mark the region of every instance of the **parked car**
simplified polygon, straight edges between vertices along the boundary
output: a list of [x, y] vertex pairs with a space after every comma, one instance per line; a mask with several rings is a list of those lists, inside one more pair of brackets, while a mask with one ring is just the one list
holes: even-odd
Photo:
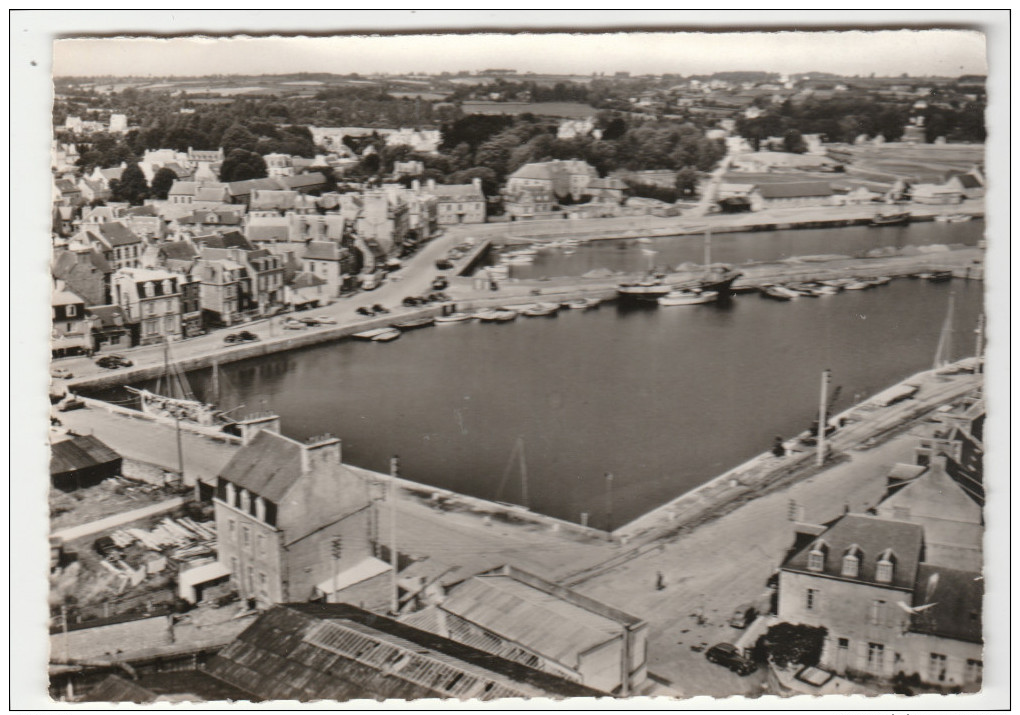
[[390, 312], [389, 310], [380, 304], [375, 304], [371, 307], [375, 314], [386, 314]]
[[306, 326], [302, 321], [296, 320], [292, 318], [287, 318], [283, 323], [283, 328], [291, 330], [300, 330], [305, 328]]
[[437, 269], [442, 270], [448, 270], [453, 268], [453, 264], [449, 260], [445, 259], [438, 259], [435, 263]]
[[226, 344], [234, 344], [240, 342], [238, 334], [229, 334], [223, 337], [223, 342]]
[[236, 337], [238, 342], [256, 342], [260, 340], [259, 336], [249, 331], [245, 330], [238, 333]]
[[449, 287], [449, 282], [445, 276], [437, 276], [433, 281], [431, 286], [433, 290], [443, 290]]
[[69, 379], [73, 378], [73, 373], [69, 369], [61, 367], [56, 367], [51, 370], [51, 377], [55, 378], [64, 379]]
[[729, 625], [734, 628], [745, 628], [753, 622], [757, 615], [757, 611], [755, 607], [746, 605], [737, 608], [729, 621]]
[[745, 676], [757, 670], [757, 664], [752, 660], [743, 656], [733, 643], [720, 643], [713, 646], [706, 651], [706, 657], [710, 662], [722, 665], [741, 676]]
[[108, 355], [102, 356], [95, 361], [98, 366], [107, 369], [116, 369], [124, 367], [130, 367], [134, 364], [129, 360], [120, 355], [112, 354]]
[[309, 316], [305, 317], [299, 318], [299, 321], [304, 324], [313, 327], [320, 325], [318, 319], [314, 317]]
[[319, 324], [326, 325], [333, 325], [338, 324], [336, 320], [329, 317], [320, 315], [321, 316], [316, 316], [316, 319]]
[[358, 308], [357, 307], [356, 312], [360, 315], [370, 317], [374, 315], [374, 312], [369, 308], [362, 306]]
[[408, 296], [403, 299], [403, 305], [410, 307], [414, 307], [426, 304], [428, 302], [425, 298], [418, 296]]
[[61, 412], [65, 412], [85, 408], [85, 403], [81, 400], [73, 397], [69, 397], [62, 401], [58, 406], [58, 410]]

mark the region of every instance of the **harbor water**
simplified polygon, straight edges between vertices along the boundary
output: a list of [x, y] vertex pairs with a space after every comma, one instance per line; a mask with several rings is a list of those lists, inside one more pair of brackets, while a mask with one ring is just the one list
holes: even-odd
[[[615, 528], [769, 448], [775, 436], [789, 437], [808, 427], [817, 410], [818, 375], [828, 367], [841, 391], [833, 409], [839, 410], [933, 364], [951, 292], [955, 297], [952, 351], [954, 358], [974, 354], [974, 332], [983, 301], [983, 283], [958, 279], [943, 283], [902, 278], [882, 287], [778, 303], [753, 294], [734, 297], [728, 304], [664, 308], [607, 303], [592, 311], [565, 310], [551, 318], [523, 318], [507, 324], [463, 323], [410, 331], [394, 343], [339, 341], [221, 366], [218, 398], [212, 394], [211, 371], [202, 369], [189, 375], [195, 394], [226, 409], [244, 404], [237, 414], [268, 408], [281, 414], [283, 433], [299, 439], [327, 432], [341, 436], [345, 462], [385, 472], [391, 455], [400, 455], [404, 478], [480, 497], [526, 505], [535, 511], [578, 522], [586, 512], [590, 526]], [[126, 392], [110, 389], [97, 397], [124, 399]]]
[[[711, 238], [711, 259], [716, 262], [739, 264], [780, 260], [796, 256], [831, 254], [854, 256], [876, 248], [918, 246], [941, 244], [977, 245], [983, 237], [985, 221], [973, 220], [965, 223], [918, 222], [903, 226], [826, 228], [713, 234]], [[636, 239], [618, 239], [591, 241], [566, 250], [553, 248], [540, 250], [532, 264], [510, 266], [510, 277], [520, 279], [583, 275], [593, 270], [633, 273], [646, 270], [651, 266], [674, 268], [685, 262], [704, 263], [704, 235], [689, 236], [653, 238], [640, 242]], [[482, 266], [498, 263], [498, 254], [491, 252]]]

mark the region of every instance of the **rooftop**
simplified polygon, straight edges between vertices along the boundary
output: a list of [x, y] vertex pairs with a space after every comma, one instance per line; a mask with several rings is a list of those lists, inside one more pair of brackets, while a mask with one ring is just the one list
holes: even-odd
[[121, 456], [97, 438], [91, 435], [75, 435], [51, 445], [50, 475], [62, 474], [101, 465], [120, 460]]
[[912, 605], [915, 609], [924, 606], [930, 606], [912, 616], [911, 630], [943, 637], [977, 643], [983, 642], [982, 627], [983, 577], [979, 572], [965, 571], [922, 563], [918, 569]]

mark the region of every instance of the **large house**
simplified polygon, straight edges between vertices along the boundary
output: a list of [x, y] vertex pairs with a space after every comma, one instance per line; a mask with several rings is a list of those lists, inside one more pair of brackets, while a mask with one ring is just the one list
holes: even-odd
[[141, 266], [142, 253], [145, 247], [144, 240], [119, 221], [107, 221], [84, 230], [75, 237], [98, 251], [114, 270], [125, 268], [137, 268]]
[[806, 182], [774, 183], [768, 183], [757, 185], [750, 195], [751, 209], [755, 211], [765, 209], [779, 207], [826, 206], [835, 204], [835, 192], [828, 182], [808, 181]]
[[780, 567], [778, 586], [778, 619], [789, 623], [825, 627], [826, 633], [820, 665], [838, 673], [852, 673], [888, 679], [899, 673], [918, 676], [927, 683], [949, 687], [973, 688], [980, 684], [983, 646], [981, 623], [983, 589], [980, 571], [951, 568], [925, 562], [925, 527], [920, 523], [848, 513], [825, 525], [799, 525], [794, 543]]
[[475, 179], [471, 184], [447, 185], [437, 185], [430, 179], [427, 186], [423, 191], [436, 197], [437, 225], [481, 223], [486, 221], [486, 200], [482, 191], [480, 179]]
[[182, 336], [182, 284], [185, 278], [180, 275], [163, 270], [138, 268], [123, 268], [113, 273], [112, 282], [114, 302], [122, 308], [129, 322], [137, 325], [138, 343], [144, 345], [179, 340]]
[[546, 189], [559, 198], [569, 197], [576, 202], [588, 193], [589, 182], [598, 178], [598, 172], [584, 160], [556, 160], [552, 161], [526, 164], [511, 174], [507, 181], [506, 189], [509, 194], [514, 194], [527, 187], [538, 187]]
[[70, 291], [83, 298], [87, 306], [107, 304], [111, 297], [110, 280], [113, 270], [100, 253], [92, 248], [84, 251], [61, 250], [55, 255], [52, 267], [53, 276], [62, 281]]
[[60, 357], [91, 352], [93, 348], [91, 331], [92, 319], [86, 313], [84, 300], [67, 289], [63, 282], [58, 280], [54, 284], [51, 297], [52, 321], [51, 349], [53, 357]]
[[214, 502], [218, 540], [218, 563], [231, 578], [241, 597], [257, 603], [260, 607], [313, 600], [354, 603], [370, 609], [385, 609], [392, 596], [389, 565], [374, 557], [370, 533], [373, 509], [365, 479], [342, 464], [340, 439], [327, 435], [300, 442], [279, 434], [276, 420], [239, 449], [217, 478]]

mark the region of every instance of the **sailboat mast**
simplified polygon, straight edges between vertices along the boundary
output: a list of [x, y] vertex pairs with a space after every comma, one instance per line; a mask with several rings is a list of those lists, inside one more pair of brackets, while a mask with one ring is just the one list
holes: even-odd
[[522, 495], [522, 505], [529, 508], [527, 473], [523, 438], [519, 438], [518, 443], [520, 451], [520, 465], [522, 485], [521, 487]]
[[942, 367], [951, 360], [952, 325], [954, 309], [954, 294], [950, 292], [947, 313], [940, 336], [935, 358], [934, 367], [936, 370]]

